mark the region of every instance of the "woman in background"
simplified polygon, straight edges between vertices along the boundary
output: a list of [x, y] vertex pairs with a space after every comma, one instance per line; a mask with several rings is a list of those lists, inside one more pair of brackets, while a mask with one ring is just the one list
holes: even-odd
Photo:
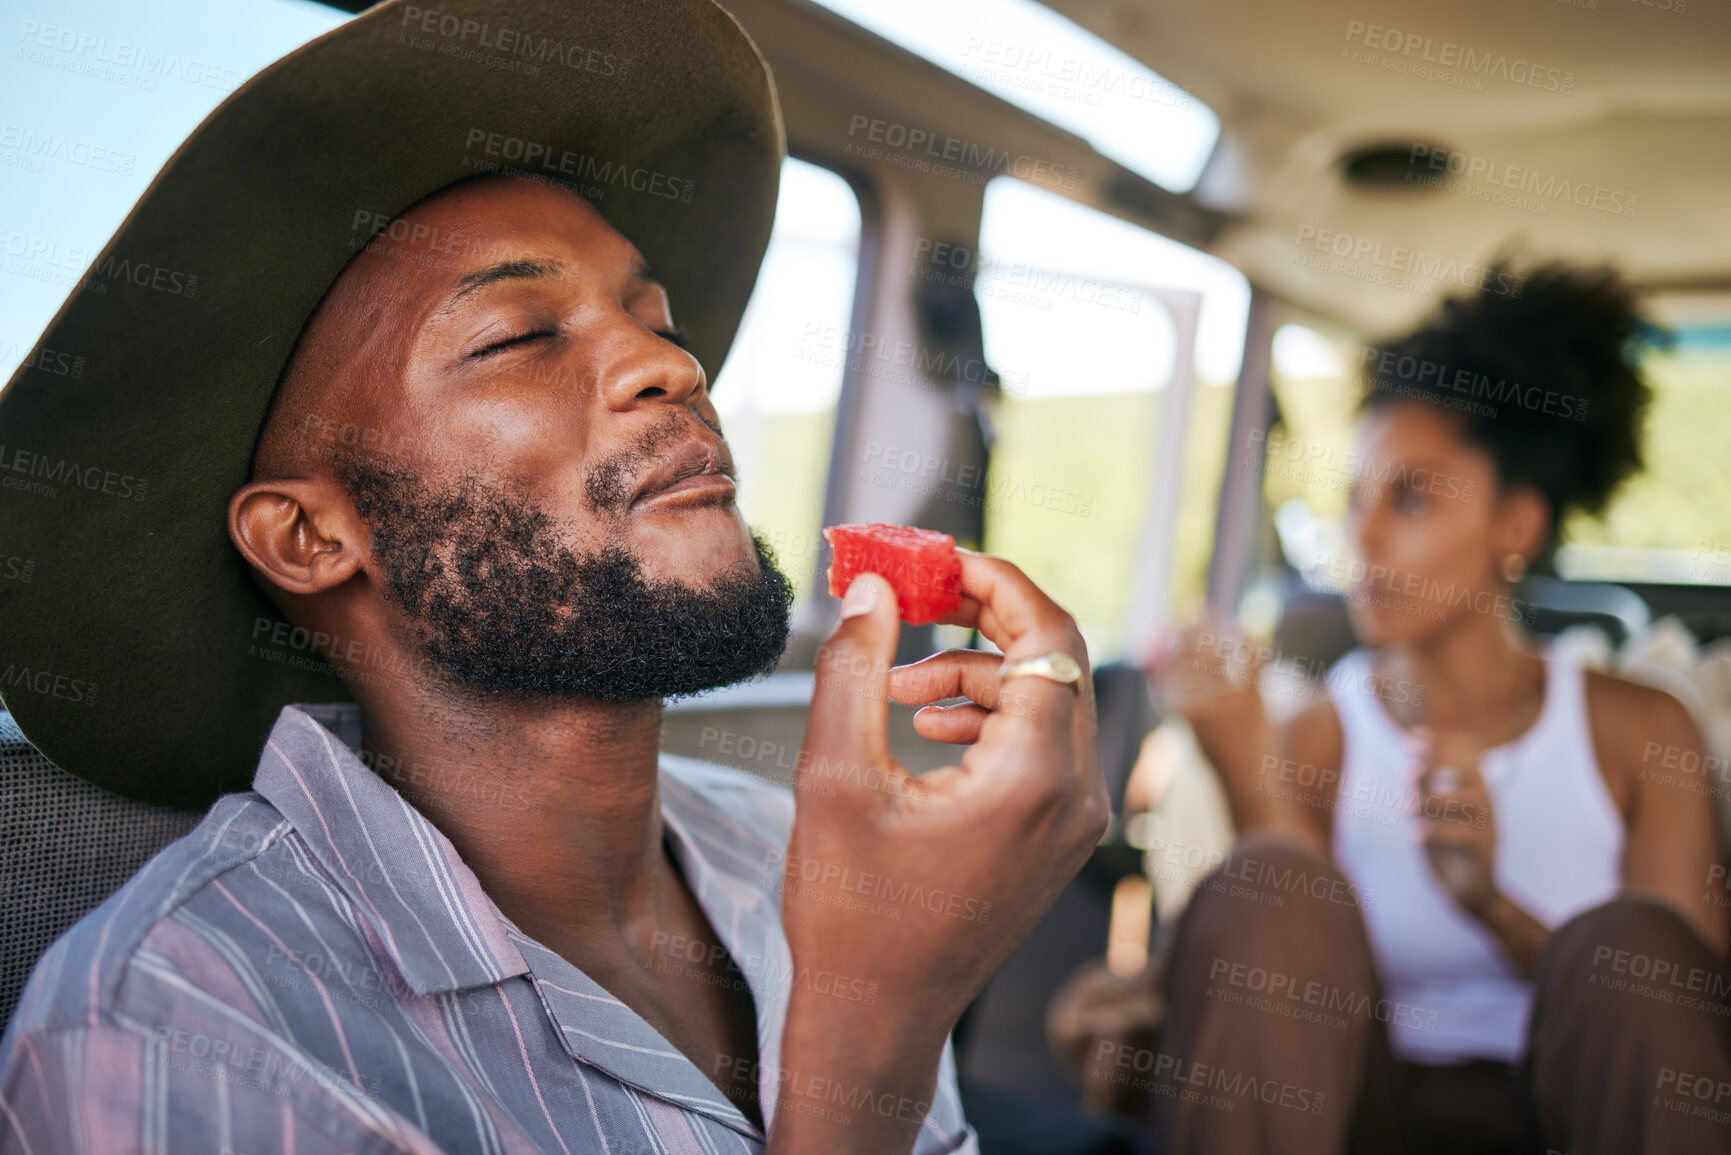
[[[1226, 862], [1197, 889], [1174, 930], [1160, 985], [1168, 1013], [1145, 1076], [1167, 1152], [1389, 1152], [1731, 1152], [1731, 983], [1726, 916], [1709, 891], [1723, 856], [1712, 797], [1667, 768], [1702, 765], [1702, 738], [1683, 706], [1664, 692], [1584, 669], [1523, 633], [1514, 589], [1531, 566], [1547, 564], [1569, 514], [1601, 512], [1618, 484], [1641, 467], [1640, 422], [1651, 395], [1634, 362], [1653, 331], [1613, 272], [1546, 265], [1519, 279], [1499, 267], [1476, 298], [1447, 302], [1433, 322], [1369, 354], [1348, 527], [1358, 555], [1346, 601], [1361, 645], [1329, 673], [1330, 697], [1276, 727], [1253, 686], [1192, 686], [1180, 704], [1225, 787], [1240, 838]], [[1178, 654], [1171, 665], [1209, 668], [1208, 655]]]

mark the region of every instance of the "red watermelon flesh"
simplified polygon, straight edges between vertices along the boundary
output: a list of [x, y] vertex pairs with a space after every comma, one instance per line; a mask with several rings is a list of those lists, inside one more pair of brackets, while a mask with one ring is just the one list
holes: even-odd
[[952, 535], [935, 531], [880, 523], [830, 526], [822, 531], [834, 554], [828, 573], [828, 592], [833, 596], [843, 596], [856, 574], [874, 571], [888, 580], [896, 592], [900, 620], [912, 625], [931, 623], [960, 607], [961, 567]]

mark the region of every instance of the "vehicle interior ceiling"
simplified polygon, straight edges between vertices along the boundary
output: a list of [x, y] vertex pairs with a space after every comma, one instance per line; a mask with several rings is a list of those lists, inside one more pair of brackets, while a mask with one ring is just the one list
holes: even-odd
[[[1378, 269], [1397, 248], [1474, 266], [1500, 255], [1613, 263], [1643, 291], [1661, 323], [1724, 327], [1731, 322], [1731, 216], [1722, 208], [1731, 173], [1731, 73], [1717, 49], [1731, 34], [1731, 8], [1666, 0], [1544, 0], [1516, 7], [1479, 0], [1450, 5], [1140, 0], [1047, 0], [1048, 4], [1185, 89], [1219, 115], [1220, 141], [1194, 189], [1176, 194], [1120, 166], [1080, 139], [806, 0], [731, 0], [775, 70], [792, 154], [845, 175], [862, 200], [862, 265], [851, 327], [887, 343], [931, 333], [916, 257], [933, 238], [973, 249], [979, 242], [984, 185], [912, 172], [900, 155], [860, 155], [860, 117], [1044, 158], [1081, 174], [1064, 196], [1232, 263], [1255, 290], [1237, 399], [1240, 423], [1269, 424], [1268, 345], [1277, 325], [1297, 320], [1352, 348], [1416, 323], [1449, 291], [1405, 292], [1299, 261], [1326, 232], [1356, 247], [1361, 268]], [[962, 1070], [978, 1083], [1048, 1096], [1063, 1081], [1042, 1047], [1040, 1018], [1047, 996], [1076, 964], [1103, 951], [1112, 879], [1126, 868], [1103, 847], [1106, 867], [1078, 879], [977, 1005]], [[838, 410], [835, 457], [855, 460], [867, 443], [889, 441], [954, 455], [968, 415], [941, 392], [849, 374]], [[1415, 146], [1532, 170], [1639, 200], [1626, 214], [1564, 204], [1527, 212], [1411, 182]], [[1347, 55], [1377, 28], [1433, 42], [1399, 57], [1418, 61], [1445, 42], [1572, 73], [1570, 93], [1493, 80], [1478, 92], [1391, 72]], [[1275, 552], [1259, 477], [1235, 478], [1229, 465], [1218, 493], [1185, 493], [1184, 501], [1216, 503], [1209, 600], [1230, 605]], [[727, 727], [785, 752], [799, 750], [805, 680], [786, 694], [763, 691], [668, 715], [667, 747], [712, 757], [715, 731]], [[1654, 617], [1678, 613], [1701, 642], [1731, 633], [1731, 599], [1719, 585], [1627, 581]], [[822, 521], [916, 521], [917, 501], [884, 489], [849, 485], [847, 470], [833, 468]], [[1102, 736], [1122, 780], [1152, 717], [1138, 682], [1133, 708], [1113, 707], [1114, 725], [1136, 732]], [[1337, 599], [1322, 598], [1321, 620], [1291, 621], [1287, 635], [1339, 655], [1344, 617]], [[906, 708], [894, 708], [894, 750], [915, 771], [947, 762], [954, 754], [915, 737]], [[835, 610], [820, 592], [807, 606], [785, 669], [806, 667]], [[908, 628], [902, 660], [941, 648], [934, 634]], [[1588, 596], [1611, 619], [1626, 611], [1625, 602]], [[792, 759], [778, 759], [773, 775], [791, 778]]]

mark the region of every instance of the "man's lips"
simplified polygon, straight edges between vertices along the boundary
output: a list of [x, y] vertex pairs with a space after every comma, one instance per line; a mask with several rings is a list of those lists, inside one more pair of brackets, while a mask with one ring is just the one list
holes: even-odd
[[653, 500], [675, 500], [676, 495], [688, 495], [688, 501], [712, 501], [724, 494], [731, 495], [735, 489], [730, 461], [726, 459], [719, 442], [698, 438], [684, 444], [664, 457], [642, 482], [632, 500], [634, 506]]

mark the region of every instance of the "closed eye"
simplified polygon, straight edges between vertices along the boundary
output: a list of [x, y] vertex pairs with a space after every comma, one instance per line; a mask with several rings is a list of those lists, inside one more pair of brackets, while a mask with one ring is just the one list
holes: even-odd
[[480, 359], [513, 346], [537, 339], [553, 337], [557, 335], [553, 330], [541, 329], [507, 337], [479, 349], [470, 355], [470, 359]]
[[688, 337], [684, 327], [675, 325], [671, 330], [655, 330], [656, 334], [683, 349], [689, 349]]

